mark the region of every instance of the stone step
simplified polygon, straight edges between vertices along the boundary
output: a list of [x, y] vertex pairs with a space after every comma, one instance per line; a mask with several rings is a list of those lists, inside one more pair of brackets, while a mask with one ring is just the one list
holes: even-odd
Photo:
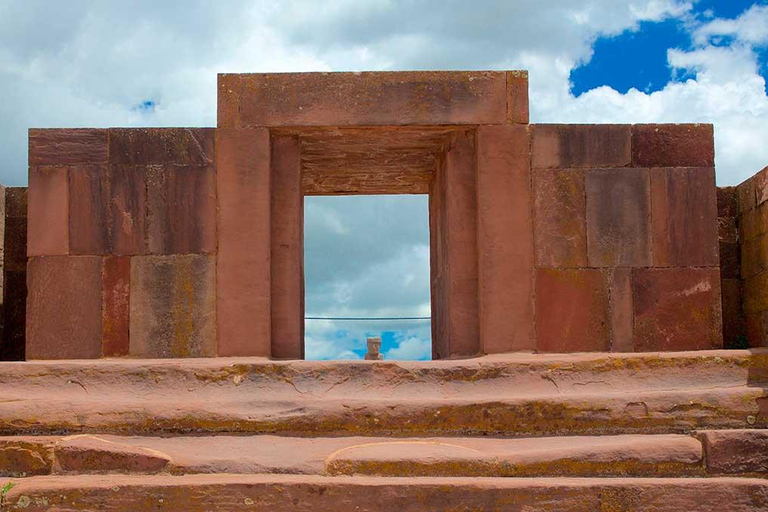
[[648, 511], [663, 512], [695, 511], [700, 512], [752, 512], [768, 510], [768, 479], [726, 477], [706, 478], [457, 478], [431, 477], [410, 478], [354, 477], [328, 477], [313, 475], [139, 475], [78, 475], [74, 476], [43, 476], [21, 479], [4, 495], [5, 510], [22, 510], [26, 512], [56, 510], [146, 511], [153, 510], [301, 511], [336, 510], [420, 512], [424, 510], [542, 512]]
[[206, 473], [251, 474], [299, 474], [369, 476], [513, 477], [556, 476], [590, 477], [601, 476], [663, 477], [729, 475], [768, 476], [768, 430], [701, 431], [693, 435], [641, 435], [556, 437], [505, 439], [493, 438], [312, 438], [268, 436], [204, 436], [148, 437], [103, 435], [47, 436], [20, 436], [0, 438], [0, 477], [22, 477], [53, 474], [102, 473], [167, 473], [176, 475]]
[[0, 365], [0, 435], [95, 433], [99, 434], [250, 433], [317, 436], [342, 435], [415, 437], [485, 435], [521, 436], [685, 433], [695, 429], [768, 428], [768, 349], [745, 351], [711, 351], [690, 353], [533, 355], [518, 354], [459, 361], [409, 362], [279, 362], [257, 359], [153, 360], [119, 360], [11, 363]]

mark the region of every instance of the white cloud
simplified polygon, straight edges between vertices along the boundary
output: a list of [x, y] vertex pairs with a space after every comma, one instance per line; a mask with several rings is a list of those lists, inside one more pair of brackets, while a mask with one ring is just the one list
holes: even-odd
[[430, 339], [413, 336], [404, 335], [397, 338], [398, 345], [382, 355], [385, 360], [426, 360], [431, 359], [432, 348]]

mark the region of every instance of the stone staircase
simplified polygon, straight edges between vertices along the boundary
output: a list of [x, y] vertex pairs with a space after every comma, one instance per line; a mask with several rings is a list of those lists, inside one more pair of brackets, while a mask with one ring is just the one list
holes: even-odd
[[259, 359], [116, 360], [8, 363], [0, 366], [0, 487], [10, 483], [2, 497], [2, 510], [325, 510], [682, 511], [768, 511], [768, 349], [753, 350], [634, 354], [505, 355], [458, 361], [410, 362], [282, 362]]

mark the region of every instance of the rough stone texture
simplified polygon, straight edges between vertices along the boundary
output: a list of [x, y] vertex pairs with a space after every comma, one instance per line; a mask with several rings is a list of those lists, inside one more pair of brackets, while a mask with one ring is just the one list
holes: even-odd
[[483, 353], [494, 353], [521, 350], [532, 350], [535, 346], [533, 304], [533, 251], [530, 155], [530, 137], [526, 127], [518, 126], [492, 127], [478, 127], [477, 138], [478, 255], [479, 275], [479, 319], [481, 345]]
[[611, 346], [611, 352], [634, 352], [634, 319], [631, 275], [632, 271], [630, 268], [615, 268], [608, 271], [607, 276], [609, 283], [610, 311]]
[[94, 255], [107, 254], [109, 245], [108, 224], [108, 193], [107, 168], [103, 166], [95, 166], [89, 167], [82, 166], [69, 168], [69, 250], [71, 254]]
[[6, 477], [21, 478], [29, 476], [50, 474], [52, 470], [53, 456], [50, 446], [50, 438], [2, 438], [0, 442], [0, 477]]
[[269, 74], [218, 74], [218, 126], [225, 128], [284, 126], [402, 125], [505, 124], [507, 120], [507, 81], [505, 72], [477, 71], [461, 72], [418, 71], [414, 72], [362, 73], [291, 73]]
[[745, 314], [752, 314], [768, 310], [768, 272], [763, 272], [753, 277], [743, 280], [743, 290], [744, 298], [743, 305]]
[[671, 269], [634, 269], [632, 278], [634, 296], [635, 346], [638, 351], [679, 350], [701, 350], [719, 348], [723, 345], [719, 268], [673, 268]]
[[507, 85], [507, 105], [508, 113], [507, 117], [508, 121], [514, 124], [529, 124], [529, 106], [528, 83], [528, 75], [527, 71], [510, 71], [506, 73]]
[[130, 316], [130, 272], [131, 266], [130, 257], [124, 256], [108, 256], [103, 259], [102, 280], [102, 303], [103, 357], [114, 357], [128, 355], [129, 351]]
[[768, 236], [764, 236], [759, 238], [741, 242], [741, 259], [740, 274], [743, 279], [748, 279], [759, 274], [768, 268]]
[[108, 156], [107, 138], [108, 140], [107, 130], [103, 129], [29, 129], [29, 167], [51, 165], [106, 164]]
[[653, 266], [661, 267], [670, 266], [718, 266], [718, 235], [716, 190], [714, 179], [714, 170], [711, 166], [703, 168], [661, 168], [651, 169], [651, 194], [653, 225]]
[[713, 125], [709, 124], [640, 124], [632, 126], [632, 165], [636, 167], [714, 167]]
[[738, 218], [738, 226], [739, 238], [743, 241], [749, 241], [768, 234], [768, 203], [762, 203], [761, 205], [745, 211], [740, 214]]
[[560, 170], [541, 169], [533, 171], [534, 203], [534, 232], [537, 267], [587, 267], [586, 210], [586, 201], [583, 170]]
[[299, 140], [294, 135], [284, 137], [272, 137], [271, 144], [271, 224], [271, 354], [273, 358], [304, 359], [304, 276], [303, 261], [304, 217]]
[[54, 451], [57, 463], [57, 469], [64, 473], [76, 473], [81, 474], [116, 471], [131, 473], [156, 473], [163, 470], [170, 462], [170, 457], [158, 451], [119, 443], [114, 440], [107, 440], [88, 435], [66, 437], [56, 444]]
[[111, 128], [109, 132], [109, 160], [111, 165], [156, 165], [207, 166], [213, 163], [215, 158], [215, 129], [211, 128]]
[[720, 431], [704, 431], [699, 433], [705, 449], [708, 469], [710, 473], [719, 474], [748, 474], [752, 473], [768, 475], [768, 431], [762, 430], [724, 430]]
[[764, 311], [744, 313], [744, 320], [747, 339], [750, 347], [768, 347], [768, 323], [768, 310], [762, 310]]
[[647, 169], [602, 169], [587, 171], [585, 181], [586, 197], [587, 253], [590, 267], [643, 267], [651, 265], [650, 219], [651, 210], [650, 199], [650, 181]]
[[216, 263], [213, 256], [199, 255], [174, 256], [138, 256], [131, 258], [130, 281], [130, 355], [138, 357], [160, 358], [175, 357], [208, 357], [216, 355]]
[[4, 249], [3, 253], [2, 320], [2, 333], [0, 339], [0, 361], [25, 360], [25, 334], [27, 287], [26, 279], [27, 269], [27, 189], [20, 187], [7, 187], [4, 191], [4, 229], [3, 235]]
[[723, 326], [723, 335], [724, 347], [729, 348], [736, 348], [743, 344], [742, 338], [746, 335], [746, 328], [742, 305], [742, 285], [740, 279], [721, 279], [722, 308]]
[[538, 269], [536, 276], [536, 320], [537, 350], [541, 352], [561, 352], [606, 351], [610, 349], [610, 328], [609, 295], [603, 273], [597, 269]]
[[26, 358], [31, 359], [86, 359], [99, 358], [102, 354], [102, 309], [101, 276], [102, 258], [95, 256], [30, 257], [28, 269], [28, 286], [26, 346]]
[[29, 172], [28, 205], [28, 256], [49, 255], [65, 255], [69, 253], [69, 198], [68, 167], [30, 167]]
[[131, 166], [110, 164], [109, 169], [110, 199], [109, 204], [109, 229], [111, 254], [118, 255], [142, 255], [146, 253], [147, 237], [146, 219], [147, 209], [147, 183], [146, 178], [147, 168], [143, 166]]
[[222, 356], [269, 355], [271, 350], [271, 280], [270, 275], [271, 263], [270, 136], [267, 129], [240, 130], [218, 129], [217, 134], [218, 252], [217, 265], [217, 288], [218, 354]]
[[631, 127], [627, 125], [531, 125], [532, 137], [532, 168], [577, 168], [624, 167], [630, 165], [631, 157]]

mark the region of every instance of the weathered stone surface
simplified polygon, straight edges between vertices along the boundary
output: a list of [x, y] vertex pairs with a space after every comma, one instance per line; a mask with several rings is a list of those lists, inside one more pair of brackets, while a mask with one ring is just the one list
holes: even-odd
[[139, 473], [156, 473], [164, 470], [170, 462], [170, 457], [158, 451], [124, 444], [90, 435], [80, 435], [64, 438], [56, 444], [54, 451], [58, 470], [65, 473], [75, 473], [82, 474], [104, 472]]
[[507, 119], [507, 81], [505, 72], [478, 71], [462, 72], [419, 71], [415, 72], [364, 73], [290, 73], [268, 74], [218, 74], [218, 126], [225, 128], [284, 126], [403, 125], [504, 124]]
[[608, 168], [629, 166], [631, 159], [630, 145], [631, 129], [630, 125], [579, 125], [542, 124], [531, 125], [532, 135], [532, 168]]
[[640, 124], [632, 126], [632, 165], [639, 167], [714, 167], [714, 151], [713, 128], [712, 124]]
[[541, 169], [533, 171], [534, 203], [534, 229], [536, 260], [536, 267], [587, 267], [587, 257], [586, 198], [584, 184], [584, 170], [557, 170]]
[[304, 219], [299, 140], [294, 135], [283, 137], [271, 137], [271, 182], [272, 186], [271, 203], [271, 355], [275, 358], [303, 359], [304, 349], [304, 283], [303, 260]]
[[699, 432], [699, 436], [702, 440], [705, 449], [708, 472], [715, 474], [745, 474], [756, 473], [764, 475], [768, 474], [768, 430], [727, 430], [717, 431], [713, 430]]
[[614, 267], [621, 266], [642, 267], [651, 265], [650, 222], [651, 224], [650, 181], [647, 169], [602, 169], [587, 171], [585, 180], [586, 196], [587, 242], [589, 267]]
[[651, 169], [651, 196], [653, 224], [653, 266], [718, 266], [717, 206], [714, 179], [714, 169], [710, 167], [705, 168], [663, 168]]
[[723, 347], [719, 268], [673, 268], [671, 269], [633, 269], [633, 292], [635, 331], [635, 348], [639, 351], [680, 350], [703, 350]]
[[184, 255], [180, 256], [136, 256], [131, 258], [130, 281], [130, 355], [140, 357], [203, 357], [216, 355], [216, 264], [213, 256], [201, 255]]
[[739, 236], [742, 241], [748, 241], [762, 236], [768, 233], [768, 203], [764, 203], [759, 206], [745, 211], [738, 217], [738, 228]]
[[153, 254], [185, 254], [214, 253], [216, 248], [216, 174], [213, 166], [178, 166], [150, 167], [147, 171], [147, 235], [148, 253]]
[[735, 242], [719, 242], [719, 255], [721, 274], [721, 278], [726, 279], [738, 279], [741, 275], [740, 244]]
[[27, 255], [27, 187], [6, 187], [5, 192], [5, 213], [3, 267], [5, 271], [26, 271]]
[[22, 439], [10, 438], [0, 439], [0, 477], [8, 477], [21, 478], [29, 476], [51, 474], [53, 462], [52, 450], [47, 442], [47, 438], [34, 439], [26, 438]]
[[147, 213], [147, 197], [146, 166], [109, 165], [110, 198], [109, 205], [109, 221], [110, 249], [112, 254], [119, 255], [142, 255], [146, 253], [147, 237], [146, 219]]
[[30, 257], [28, 269], [27, 337], [26, 358], [31, 359], [86, 359], [99, 358], [102, 354], [102, 307], [101, 278], [102, 258], [97, 256]]
[[114, 128], [109, 130], [109, 145], [110, 165], [162, 165], [207, 166], [214, 162], [215, 154], [215, 129], [211, 128]]
[[739, 212], [738, 210], [737, 191], [736, 187], [732, 186], [726, 187], [717, 187], [716, 191], [717, 201], [718, 217], [721, 218], [728, 217], [732, 218], [737, 216]]
[[740, 213], [743, 213], [758, 206], [757, 201], [757, 197], [755, 183], [755, 177], [756, 175], [768, 172], [768, 167], [767, 167], [760, 172], [736, 186], [737, 204]]
[[68, 167], [29, 167], [28, 215], [28, 256], [49, 255], [65, 255], [69, 253], [69, 190]]
[[756, 313], [762, 311], [768, 310], [768, 272], [763, 272], [752, 277], [743, 280], [743, 292], [744, 298], [743, 300], [744, 310], [746, 314]]
[[81, 166], [69, 168], [69, 249], [71, 254], [94, 255], [106, 254], [109, 250], [108, 221], [108, 191], [107, 171], [105, 166]]
[[528, 75], [527, 71], [509, 71], [506, 76], [507, 82], [507, 106], [508, 112], [507, 116], [508, 122], [515, 124], [529, 124], [529, 106], [528, 83]]
[[634, 352], [634, 323], [631, 272], [631, 268], [615, 268], [608, 271], [607, 278], [609, 282], [610, 314], [611, 346], [611, 352]]
[[744, 313], [746, 334], [749, 346], [754, 348], [759, 347], [768, 347], [768, 310], [765, 310], [757, 312]]
[[4, 320], [2, 334], [2, 340], [0, 340], [0, 361], [23, 361], [25, 357], [27, 281], [26, 267], [22, 270], [5, 270], [3, 278], [3, 310]]
[[217, 286], [218, 356], [271, 355], [271, 280], [270, 276], [271, 264], [270, 135], [267, 129], [240, 130], [218, 129], [217, 134], [218, 249], [217, 268]]
[[102, 288], [103, 300], [102, 304], [103, 356], [108, 357], [126, 356], [129, 352], [130, 306], [130, 273], [131, 265], [129, 256], [106, 256], [103, 261], [102, 278]]
[[768, 268], [768, 235], [742, 242], [740, 246], [741, 250], [741, 259], [740, 274], [743, 279], [748, 279], [760, 273]]
[[597, 269], [538, 269], [536, 277], [536, 318], [537, 350], [541, 352], [609, 351], [611, 344], [609, 302], [609, 296], [603, 272]]
[[106, 164], [108, 159], [107, 134], [107, 129], [29, 129], [29, 167], [48, 165], [62, 166], [76, 164]]
[[494, 353], [533, 349], [535, 344], [533, 312], [533, 241], [531, 211], [531, 177], [529, 151], [530, 139], [527, 128], [520, 126], [484, 126], [477, 129], [477, 180], [479, 292], [479, 309], [481, 346], [484, 353]]
[[723, 332], [724, 346], [727, 348], [736, 347], [742, 344], [742, 337], [746, 335], [746, 329], [742, 306], [742, 287], [740, 279], [727, 279], [721, 278], [722, 311], [723, 323]]

